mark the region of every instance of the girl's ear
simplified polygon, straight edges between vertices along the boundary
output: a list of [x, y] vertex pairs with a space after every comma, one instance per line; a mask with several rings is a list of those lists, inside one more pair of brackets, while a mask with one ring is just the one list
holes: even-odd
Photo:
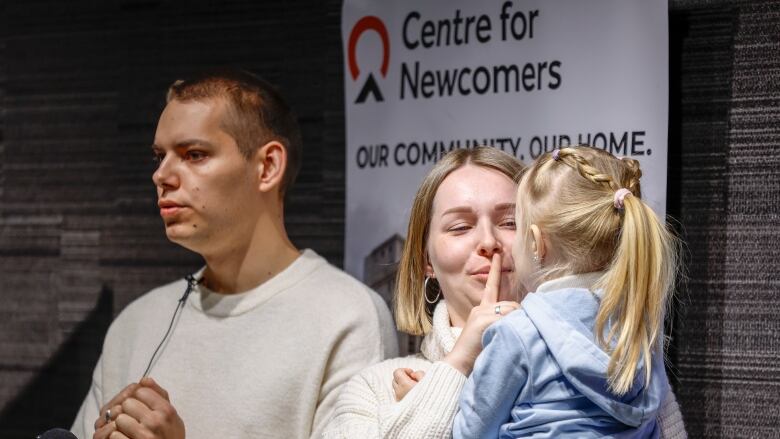
[[540, 228], [535, 224], [531, 224], [530, 227], [533, 241], [531, 242], [533, 255], [537, 257], [539, 261], [543, 261], [546, 255], [546, 247], [543, 234]]

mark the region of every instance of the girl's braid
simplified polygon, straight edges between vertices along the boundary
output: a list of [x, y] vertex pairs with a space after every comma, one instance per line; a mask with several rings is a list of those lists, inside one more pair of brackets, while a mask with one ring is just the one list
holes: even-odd
[[614, 191], [620, 188], [609, 175], [601, 172], [593, 166], [583, 157], [578, 154], [574, 148], [562, 148], [558, 154], [559, 160], [564, 162], [578, 171], [581, 176], [596, 184], [613, 191]]

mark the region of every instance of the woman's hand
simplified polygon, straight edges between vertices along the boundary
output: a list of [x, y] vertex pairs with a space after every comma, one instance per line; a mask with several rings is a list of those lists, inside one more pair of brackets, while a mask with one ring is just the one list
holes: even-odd
[[482, 336], [486, 328], [505, 315], [519, 308], [519, 303], [512, 301], [504, 301], [498, 302], [498, 295], [500, 290], [501, 272], [501, 253], [494, 253], [491, 262], [491, 267], [486, 284], [481, 303], [472, 309], [461, 334], [451, 352], [445, 356], [443, 360], [467, 376], [471, 373], [475, 361], [482, 349]]
[[421, 370], [415, 371], [409, 368], [398, 368], [393, 373], [393, 380], [392, 385], [395, 395], [396, 401], [401, 401], [408, 392], [424, 377], [425, 373]]

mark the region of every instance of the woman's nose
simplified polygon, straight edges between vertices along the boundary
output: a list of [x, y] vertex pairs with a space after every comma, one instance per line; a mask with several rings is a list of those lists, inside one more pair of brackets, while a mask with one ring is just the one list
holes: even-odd
[[502, 252], [503, 248], [501, 243], [498, 239], [492, 226], [487, 226], [482, 229], [480, 240], [478, 247], [478, 254], [487, 258], [492, 258], [493, 254]]

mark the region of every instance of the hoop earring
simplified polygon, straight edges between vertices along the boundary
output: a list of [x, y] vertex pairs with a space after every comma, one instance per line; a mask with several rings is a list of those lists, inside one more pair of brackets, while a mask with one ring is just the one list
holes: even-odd
[[427, 292], [427, 287], [428, 283], [431, 278], [426, 276], [424, 283], [424, 289], [423, 287], [424, 296], [425, 300], [427, 303], [432, 305], [437, 303], [438, 302], [440, 297], [441, 292], [440, 288], [433, 300], [429, 300], [429, 298]]

